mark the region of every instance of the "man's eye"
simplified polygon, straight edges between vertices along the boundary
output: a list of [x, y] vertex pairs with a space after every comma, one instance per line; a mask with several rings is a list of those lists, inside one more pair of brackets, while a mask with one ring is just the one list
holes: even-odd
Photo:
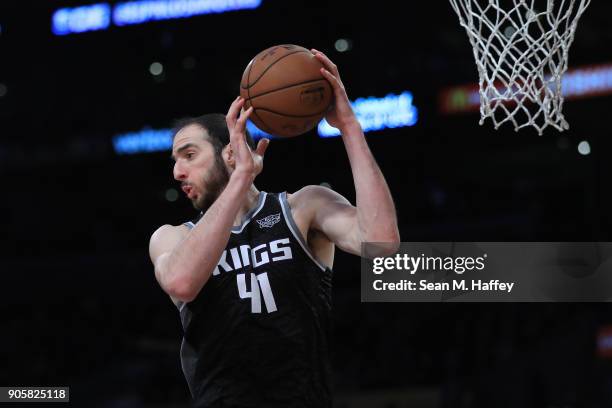
[[187, 153], [186, 156], [189, 160], [190, 159], [195, 155], [192, 153]]

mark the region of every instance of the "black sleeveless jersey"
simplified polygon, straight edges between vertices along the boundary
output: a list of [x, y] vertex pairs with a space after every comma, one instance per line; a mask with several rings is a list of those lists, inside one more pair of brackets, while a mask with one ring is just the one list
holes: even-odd
[[[182, 367], [196, 406], [210, 408], [222, 407], [251, 408], [291, 407], [322, 408], [331, 406], [329, 347], [331, 296], [331, 270], [320, 264], [311, 253], [292, 217], [285, 193], [275, 194], [260, 192], [258, 205], [247, 214], [241, 226], [233, 228], [227, 245], [213, 273], [193, 302], [178, 304], [184, 333], [181, 349]], [[195, 223], [189, 222], [186, 226], [193, 227]]]

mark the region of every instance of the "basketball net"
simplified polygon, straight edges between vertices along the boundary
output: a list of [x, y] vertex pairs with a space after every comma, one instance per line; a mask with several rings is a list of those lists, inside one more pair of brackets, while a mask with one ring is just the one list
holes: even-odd
[[465, 28], [472, 46], [479, 74], [480, 110], [481, 114], [480, 125], [489, 117], [497, 130], [505, 122], [511, 122], [516, 130], [532, 125], [541, 135], [546, 127], [551, 126], [561, 131], [568, 129], [569, 125], [563, 115], [562, 78], [568, 67], [568, 55], [579, 19], [589, 4], [590, 0], [449, 0], [459, 18], [461, 26]]

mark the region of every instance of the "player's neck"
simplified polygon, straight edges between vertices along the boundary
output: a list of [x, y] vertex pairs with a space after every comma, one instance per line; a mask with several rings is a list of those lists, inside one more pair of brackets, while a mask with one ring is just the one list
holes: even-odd
[[249, 211], [257, 205], [259, 198], [260, 191], [253, 185], [252, 184], [248, 191], [245, 199], [241, 207], [238, 212], [234, 221], [234, 225], [237, 226], [241, 225], [244, 217]]

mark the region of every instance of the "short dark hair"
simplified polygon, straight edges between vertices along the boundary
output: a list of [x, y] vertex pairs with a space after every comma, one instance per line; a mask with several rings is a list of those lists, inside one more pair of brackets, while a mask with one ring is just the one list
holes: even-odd
[[[230, 141], [225, 115], [217, 113], [213, 113], [195, 117], [188, 117], [180, 119], [175, 123], [172, 134], [172, 140], [181, 129], [191, 125], [197, 125], [205, 129], [209, 136], [209, 141], [213, 146], [217, 155], [221, 154], [222, 150]], [[254, 151], [255, 145], [254, 141], [247, 128], [246, 133], [246, 142]]]

